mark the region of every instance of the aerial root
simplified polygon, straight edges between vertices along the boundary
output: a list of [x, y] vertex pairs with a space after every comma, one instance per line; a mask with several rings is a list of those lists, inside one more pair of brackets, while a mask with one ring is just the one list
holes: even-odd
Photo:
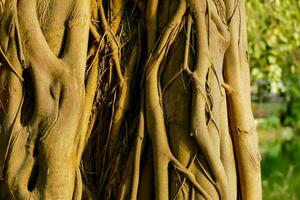
[[[182, 182], [181, 180], [181, 184], [175, 196], [174, 195], [174, 200], [176, 199], [179, 194], [179, 193], [186, 181], [186, 177], [185, 176]], [[187, 167], [187, 170], [189, 170], [191, 166], [194, 162], [197, 156], [197, 152], [199, 151], [197, 151], [190, 162]], [[193, 186], [192, 189], [194, 189]]]
[[204, 174], [211, 183], [213, 185], [216, 187], [216, 184], [212, 177], [210, 175], [208, 171], [207, 171], [199, 160], [200, 159], [196, 158], [196, 161], [199, 165]]
[[185, 176], [196, 189], [207, 199], [211, 199], [211, 197], [207, 193], [203, 187], [198, 183], [195, 177], [187, 168], [183, 166], [181, 162], [173, 156], [172, 155], [170, 161], [175, 165], [174, 167], [183, 174], [185, 175]]
[[133, 173], [133, 177], [131, 195], [131, 200], [133, 200], [137, 199], [138, 190], [140, 175], [140, 165], [141, 157], [144, 145], [143, 144], [144, 140], [145, 128], [144, 115], [144, 111], [143, 107], [144, 105], [142, 100], [141, 106], [140, 119], [137, 136], [136, 140], [135, 153], [134, 162]]
[[231, 94], [233, 92], [233, 88], [229, 85], [225, 83], [222, 83], [221, 86], [225, 89], [228, 94]]
[[180, 74], [183, 74], [181, 73], [185, 70], [181, 69], [166, 83], [167, 84], [163, 87], [162, 91], [162, 95], [164, 95], [166, 91], [173, 82], [178, 78]]
[[129, 106], [130, 96], [130, 87], [133, 79], [134, 71], [136, 64], [138, 56], [138, 51], [139, 45], [135, 44], [130, 55], [130, 57], [128, 63], [127, 63], [124, 75], [125, 78], [123, 82], [120, 81], [119, 95], [115, 113], [113, 118], [110, 136], [110, 139], [108, 145], [108, 154], [110, 160], [116, 147], [116, 144], [120, 134], [121, 128], [125, 114]]
[[136, 136], [135, 141], [135, 147], [131, 149], [131, 150], [122, 178], [122, 182], [118, 190], [118, 199], [123, 200], [127, 197], [130, 192], [130, 199], [133, 200], [137, 200], [139, 182], [140, 180], [140, 166], [141, 156], [143, 151], [144, 145], [144, 138], [145, 130], [143, 102], [141, 104], [141, 109], [139, 118], [139, 122]]
[[124, 81], [124, 78], [122, 73], [120, 59], [118, 54], [119, 52], [119, 47], [116, 39], [114, 34], [111, 31], [109, 27], [109, 25], [105, 15], [104, 9], [101, 1], [99, 1], [99, 13], [101, 20], [102, 28], [105, 33], [107, 33], [107, 37], [109, 42], [112, 53], [112, 57], [115, 64], [115, 68], [119, 79], [121, 83]]
[[191, 188], [191, 198], [189, 199], [194, 200], [195, 200], [195, 189], [193, 188]]
[[[197, 181], [193, 173], [188, 170], [172, 153], [169, 147], [169, 145], [165, 151], [162, 147], [161, 147], [156, 150], [160, 150], [160, 152], [159, 156], [155, 156], [155, 153], [154, 156], [154, 160], [156, 160], [160, 161], [160, 164], [167, 163], [165, 164], [167, 167], [170, 162], [174, 165], [175, 169], [176, 169], [184, 175], [186, 179], [190, 181], [190, 182], [203, 196], [206, 199], [210, 200], [211, 198], [210, 196], [205, 190]], [[162, 180], [157, 177], [157, 180], [163, 181]], [[163, 169], [159, 169], [160, 172]]]
[[20, 80], [22, 83], [24, 80], [21, 74], [19, 74], [19, 73], [11, 63], [3, 51], [1, 47], [0, 48], [0, 61], [4, 64], [8, 66], [12, 71]]
[[76, 167], [75, 174], [75, 185], [73, 197], [73, 200], [81, 200], [82, 198], [82, 194], [83, 188], [81, 173], [80, 169], [77, 165]]
[[[197, 56], [194, 70], [192, 71], [187, 67], [188, 62], [189, 40], [190, 35], [187, 35], [186, 46], [185, 53], [186, 53], [184, 66], [188, 75], [189, 75], [193, 82], [193, 86], [194, 90], [192, 103], [193, 107], [192, 118], [192, 127], [194, 131], [201, 130], [199, 134], [195, 133], [194, 137], [208, 162], [211, 167], [212, 173], [216, 180], [216, 184], [214, 185], [218, 192], [221, 199], [227, 199], [228, 195], [227, 188], [227, 177], [221, 161], [212, 147], [212, 143], [208, 129], [206, 113], [208, 111], [210, 115], [210, 120], [214, 122], [211, 110], [213, 103], [213, 99], [211, 98], [210, 89], [208, 86], [207, 79], [211, 69], [217, 77], [217, 74], [211, 61], [210, 46], [210, 20], [209, 2], [204, 0], [202, 1], [190, 0], [189, 2], [193, 11], [191, 14], [193, 18], [195, 29], [197, 52]], [[188, 30], [189, 32], [189, 27], [191, 22], [189, 22]], [[217, 78], [217, 82], [219, 82], [218, 76]]]

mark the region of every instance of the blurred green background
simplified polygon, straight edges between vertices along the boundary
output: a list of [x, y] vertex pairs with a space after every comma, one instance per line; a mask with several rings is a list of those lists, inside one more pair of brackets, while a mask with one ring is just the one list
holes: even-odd
[[248, 35], [252, 85], [252, 103], [253, 109], [257, 123], [261, 152], [263, 157], [262, 164], [263, 193], [264, 199], [286, 200], [287, 199], [300, 199], [300, 0], [246, 0], [247, 14]]

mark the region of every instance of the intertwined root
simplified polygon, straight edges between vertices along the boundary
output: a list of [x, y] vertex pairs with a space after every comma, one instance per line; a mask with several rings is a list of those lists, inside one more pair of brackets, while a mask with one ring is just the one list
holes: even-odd
[[[153, 192], [156, 199], [163, 200], [178, 196], [187, 181], [189, 194], [184, 198], [199, 199], [236, 199], [239, 192], [243, 199], [261, 199], [259, 163], [260, 159], [250, 102], [249, 71], [246, 56], [246, 38], [243, 2], [227, 0], [186, 0], [170, 1], [150, 0], [144, 1], [112, 0], [108, 1], [96, 0], [88, 0], [44, 1], [6, 0], [4, 5], [0, 0], [1, 29], [0, 36], [0, 60], [6, 68], [0, 70], [0, 84], [6, 87], [0, 88], [1, 111], [7, 113], [0, 115], [2, 129], [0, 133], [0, 175], [8, 189], [0, 198], [6, 198], [14, 195], [17, 199], [81, 199], [82, 193], [89, 194], [89, 198], [124, 199], [137, 199], [142, 197], [141, 191], [147, 191], [150, 200]], [[179, 187], [171, 187], [169, 182], [174, 172], [184, 178]], [[177, 113], [175, 101], [185, 104], [186, 113]], [[23, 107], [34, 98], [33, 110]], [[177, 92], [185, 93], [187, 97], [175, 96]], [[23, 75], [24, 71], [30, 75]]]

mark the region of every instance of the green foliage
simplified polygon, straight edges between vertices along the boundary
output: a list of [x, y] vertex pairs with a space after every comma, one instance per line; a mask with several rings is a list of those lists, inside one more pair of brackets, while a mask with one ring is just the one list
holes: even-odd
[[265, 130], [272, 130], [280, 128], [281, 124], [280, 119], [275, 115], [271, 115], [269, 116], [260, 123], [258, 128]]
[[281, 81], [286, 70], [292, 74], [299, 73], [300, 51], [300, 11], [299, 13], [300, 5], [300, 1], [292, 0], [251, 0], [247, 2], [248, 28], [249, 49], [251, 58], [252, 75], [254, 76], [254, 79], [266, 79], [275, 82]]
[[298, 100], [293, 100], [289, 102], [287, 113], [288, 113], [285, 117], [283, 123], [285, 125], [287, 125], [297, 127], [299, 128], [300, 126], [300, 120], [294, 120], [296, 119], [300, 119], [300, 105], [299, 98], [296, 99]]
[[[261, 148], [263, 156], [262, 165], [263, 192], [264, 199], [278, 200], [285, 199], [300, 199], [300, 193], [299, 189], [300, 185], [300, 176], [299, 172], [300, 168], [300, 140], [295, 133], [290, 134], [291, 129], [283, 130], [280, 134], [275, 136], [277, 137], [270, 138], [266, 141], [261, 142]], [[284, 133], [285, 131], [288, 133]]]
[[296, 109], [300, 106], [300, 104], [295, 102], [300, 102], [300, 18], [300, 1], [294, 0], [248, 0], [246, 6], [247, 6], [248, 24], [248, 35], [250, 59], [252, 82], [263, 81], [267, 81], [272, 92], [276, 93], [280, 92], [285, 96], [290, 108], [286, 113], [287, 119], [283, 120], [285, 125], [296, 125], [300, 120], [300, 109]]
[[[259, 91], [257, 95], [261, 99], [263, 94], [272, 92], [281, 94], [285, 100], [284, 110], [279, 113], [272, 112], [268, 114], [266, 118], [262, 119], [258, 125], [260, 140], [260, 148], [263, 156], [262, 165], [263, 193], [264, 199], [280, 200], [283, 199], [300, 199], [300, 140], [299, 136], [300, 128], [300, 11], [300, 0], [248, 0], [246, 4], [248, 19], [247, 21], [249, 49], [252, 83], [256, 85]], [[271, 109], [275, 110], [275, 106]], [[260, 104], [265, 104], [260, 101]]]

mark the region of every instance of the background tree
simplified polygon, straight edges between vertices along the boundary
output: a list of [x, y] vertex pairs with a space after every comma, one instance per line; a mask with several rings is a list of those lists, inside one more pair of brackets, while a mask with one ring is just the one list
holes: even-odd
[[286, 126], [292, 126], [299, 127], [300, 118], [299, 107], [300, 90], [299, 89], [300, 83], [299, 78], [300, 70], [300, 25], [299, 27], [300, 16], [299, 11], [300, 7], [300, 3], [292, 0], [286, 1], [276, 0], [278, 1], [264, 1], [252, 0], [247, 3], [247, 9], [249, 18], [248, 22], [249, 42], [249, 50], [251, 57], [251, 73], [253, 83], [258, 82], [264, 82], [266, 87], [264, 90], [276, 94], [281, 94], [284, 98], [284, 106], [281, 118], [281, 123]]
[[[300, 65], [300, 28], [299, 24], [300, 20], [300, 2], [292, 0], [270, 0], [264, 1], [254, 0], [250, 0], [246, 2], [248, 38], [252, 87], [252, 102], [254, 115], [257, 119], [258, 131], [260, 138], [260, 150], [263, 157], [262, 168], [263, 195], [264, 199], [296, 199], [300, 198], [300, 193], [298, 189], [300, 185], [299, 166], [300, 131], [300, 103], [299, 99], [300, 95], [299, 85]], [[258, 87], [259, 95], [255, 92]]]
[[1, 168], [0, 199], [154, 199], [261, 199], [260, 162], [256, 131], [250, 103], [250, 86], [244, 2], [228, 0], [164, 0], [132, 1], [122, 0], [98, 1], [77, 0], [73, 1], [45, 0], [7, 0], [0, 5], [2, 10], [0, 35], [1, 51], [0, 91], [1, 105], [0, 164]]

